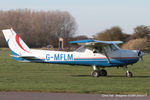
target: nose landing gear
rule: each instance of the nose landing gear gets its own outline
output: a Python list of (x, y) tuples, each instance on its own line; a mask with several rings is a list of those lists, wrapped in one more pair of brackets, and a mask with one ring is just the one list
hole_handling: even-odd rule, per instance
[(128, 71), (126, 73), (126, 77), (132, 78), (131, 77), (133, 76), (132, 72)]
[(123, 67), (127, 70), (126, 73), (126, 77), (132, 78), (131, 77), (133, 76), (132, 72), (129, 71), (127, 66), (125, 66)]

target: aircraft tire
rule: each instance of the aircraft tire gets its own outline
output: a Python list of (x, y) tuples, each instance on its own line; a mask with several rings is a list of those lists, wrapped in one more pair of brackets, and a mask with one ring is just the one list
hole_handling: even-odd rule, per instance
[(128, 71), (127, 73), (126, 71), (126, 77), (127, 77), (131, 78), (133, 76), (132, 72)]
[(94, 77), (99, 77), (99, 71), (98, 70), (94, 70), (93, 72), (92, 70), (91, 76)]
[(107, 71), (103, 69), (99, 71), (99, 75), (102, 76), (107, 76)]

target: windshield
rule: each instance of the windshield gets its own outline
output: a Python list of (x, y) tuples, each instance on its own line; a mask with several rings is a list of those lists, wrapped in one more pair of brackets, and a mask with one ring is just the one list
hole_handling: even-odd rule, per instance
[(120, 49), (116, 44), (113, 44), (109, 45), (111, 51), (115, 51)]

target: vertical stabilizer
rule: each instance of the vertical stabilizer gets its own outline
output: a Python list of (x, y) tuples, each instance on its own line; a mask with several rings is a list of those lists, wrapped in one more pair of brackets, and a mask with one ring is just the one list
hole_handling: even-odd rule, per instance
[(12, 54), (12, 56), (20, 56), (25, 55), (31, 53), (30, 49), (18, 35), (19, 34), (15, 34), (17, 33), (12, 29), (6, 29), (1, 31), (3, 32), (3, 33), (8, 45), (10, 50)]

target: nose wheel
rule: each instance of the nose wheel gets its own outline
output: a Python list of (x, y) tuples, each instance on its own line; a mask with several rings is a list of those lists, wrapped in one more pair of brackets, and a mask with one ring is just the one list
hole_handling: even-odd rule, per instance
[(132, 78), (131, 77), (133, 76), (132, 72), (128, 71), (126, 73), (126, 77)]
[(131, 77), (133, 76), (132, 72), (129, 71), (127, 66), (123, 67), (127, 70), (126, 73), (126, 77), (132, 78)]

